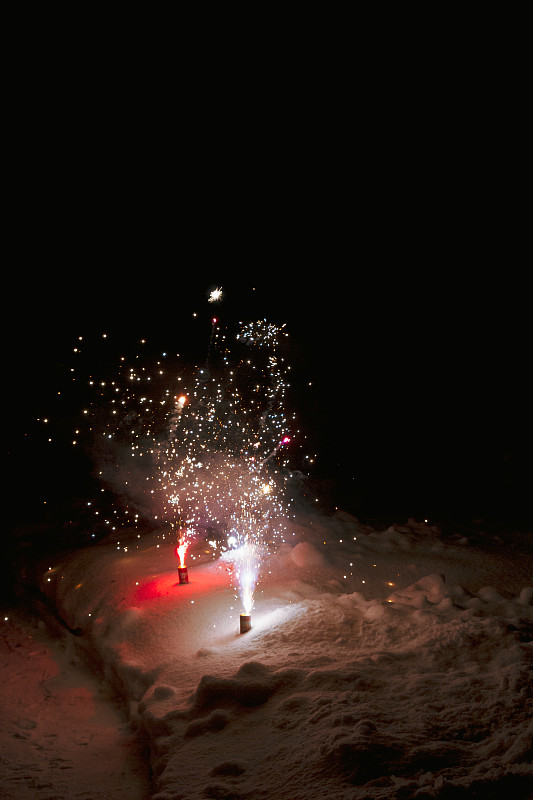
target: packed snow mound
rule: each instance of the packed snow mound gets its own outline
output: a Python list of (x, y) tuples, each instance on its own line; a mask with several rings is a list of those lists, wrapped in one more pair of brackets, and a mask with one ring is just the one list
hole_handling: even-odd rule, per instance
[(80, 634), (76, 640), (95, 654), (108, 678), (130, 703), (132, 721), (150, 737), (156, 800), (215, 798), (377, 800), (404, 798), (530, 797), (533, 778), (533, 600), (531, 551), (517, 558), (444, 540), (438, 528), (414, 521), (377, 532), (345, 514), (327, 518), (311, 513), (296, 520), (284, 546), (264, 564), (249, 633), (238, 635), (239, 604), (229, 580), (227, 560), (213, 557), (202, 542), (192, 549), (188, 585), (178, 584), (172, 544), (155, 535), (144, 539), (137, 549), (102, 546), (75, 554), (43, 574), (43, 587), (68, 625)]
[(301, 568), (312, 569), (323, 566), (326, 562), (324, 555), (311, 543), (303, 541), (298, 543), (292, 550), (290, 554), (290, 557), (296, 566)]

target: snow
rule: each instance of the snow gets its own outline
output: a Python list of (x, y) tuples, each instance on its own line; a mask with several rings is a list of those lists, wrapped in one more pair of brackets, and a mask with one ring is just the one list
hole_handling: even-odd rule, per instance
[(56, 626), (45, 625), (43, 619), (31, 616), (19, 607), (3, 613), (0, 632), (0, 797), (4, 800), (109, 800), (145, 800), (149, 787), (148, 772), (143, 762), (143, 746), (131, 728), (125, 715), (97, 676), (91, 673), (73, 648), (71, 640)]
[[(411, 519), (382, 530), (341, 512), (331, 516), (302, 508), (287, 524), (286, 541), (264, 565), (256, 593), (251, 632), (239, 635), (240, 606), (230, 580), (228, 557), (218, 557), (206, 541), (195, 541), (188, 553), (189, 584), (178, 584), (175, 544), (159, 530), (138, 539), (136, 533), (71, 553), (41, 568), (41, 587), (73, 634), (70, 645), (95, 665), (128, 710), (131, 729), (149, 741), (154, 800), (239, 799), (290, 800), (396, 800), (400, 798), (532, 797), (533, 716), (532, 683), (533, 631), (533, 560), (528, 537), (515, 531), (506, 540), (478, 529), (451, 535), (432, 524)], [(37, 711), (23, 715), (40, 723)]]

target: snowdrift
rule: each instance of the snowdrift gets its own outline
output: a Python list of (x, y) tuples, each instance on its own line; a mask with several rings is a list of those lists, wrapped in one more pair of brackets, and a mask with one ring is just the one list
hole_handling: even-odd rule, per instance
[(139, 539), (97, 545), (42, 568), (42, 588), (80, 644), (129, 705), (132, 724), (145, 731), (150, 740), (155, 800), (242, 799), (338, 800), (411, 798), (530, 797), (533, 784), (533, 667), (533, 559), (522, 542), (511, 550), (488, 536), (483, 547), (464, 538), (444, 538), (437, 527), (413, 521), (378, 531), (343, 513), (330, 518), (304, 511), (290, 527), (287, 543), (270, 558), (257, 589), (251, 631), (239, 636), (238, 619), (241, 608), (230, 583), (227, 560), (214, 557), (209, 545), (197, 541), (188, 558), (190, 584), (178, 584), (174, 544), (158, 533)]

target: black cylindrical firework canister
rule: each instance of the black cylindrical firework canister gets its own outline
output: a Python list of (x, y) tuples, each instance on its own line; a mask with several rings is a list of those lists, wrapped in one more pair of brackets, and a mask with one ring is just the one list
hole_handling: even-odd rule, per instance
[(182, 584), (189, 583), (188, 575), (188, 571), (186, 566), (180, 567), (182, 566), (178, 567), (179, 583)]
[(240, 613), (240, 633), (243, 634), (251, 629), (251, 614)]

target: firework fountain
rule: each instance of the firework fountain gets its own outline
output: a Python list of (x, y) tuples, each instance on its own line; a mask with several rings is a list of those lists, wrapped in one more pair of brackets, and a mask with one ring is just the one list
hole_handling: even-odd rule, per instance
[[(284, 457), (289, 427), (284, 408), (287, 367), (278, 352), (280, 339), (286, 335), (283, 328), (263, 320), (239, 325), (234, 333), (222, 328), (213, 317), (207, 359), (192, 371), (162, 354), (153, 365), (143, 366), (137, 357), (130, 366), (124, 356), (119, 360), (117, 375), (110, 381), (93, 381), (98, 398), (84, 411), (106, 454), (101, 479), (128, 500), (125, 504), (128, 523), (141, 517), (162, 526), (167, 535), (175, 537), (180, 583), (188, 582), (185, 554), (196, 538), (206, 534), (231, 566), (235, 589), (242, 603), (241, 632), (250, 628), (255, 589), (265, 556), (283, 540), (288, 511), (285, 483), (289, 474)], [(222, 297), (219, 289), (209, 298), (213, 303)]]
[(186, 531), (180, 531), (180, 536), (176, 550), (176, 552), (179, 562), (178, 570), (179, 584), (189, 583), (188, 570), (185, 561), (185, 556), (189, 546), (189, 542), (186, 536)]

